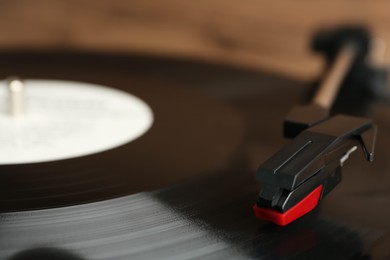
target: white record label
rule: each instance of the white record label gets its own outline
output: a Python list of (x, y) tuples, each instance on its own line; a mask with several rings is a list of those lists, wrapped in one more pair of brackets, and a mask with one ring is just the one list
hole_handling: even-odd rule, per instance
[(8, 112), (9, 96), (5, 81), (0, 81), (0, 164), (18, 164), (44, 162), (88, 155), (114, 148), (127, 143), (143, 135), (151, 126), (153, 122), (153, 113), (149, 106), (139, 98), (120, 90), (92, 84), (65, 81), (45, 80), (25, 80), (24, 111), (21, 115), (13, 116)]

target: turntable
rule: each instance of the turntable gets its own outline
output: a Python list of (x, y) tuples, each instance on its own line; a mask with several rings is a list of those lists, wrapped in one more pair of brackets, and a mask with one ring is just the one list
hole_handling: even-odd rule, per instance
[[(142, 56), (63, 52), (26, 52), (0, 53), (0, 77), (5, 78), (0, 87), (1, 109), (0, 188), (0, 259), (14, 260), (41, 259), (191, 259), (195, 258), (268, 259), (314, 258), (318, 259), (389, 258), (390, 180), (388, 154), (390, 112), (387, 96), (387, 70), (368, 59), (372, 52), (370, 36), (364, 28), (346, 27), (336, 30), (322, 31), (314, 37), (314, 47), (326, 57), (329, 66), (323, 77), (313, 85), (266, 73), (195, 61)], [(287, 212), (309, 197), (317, 191), (315, 201), (292, 217), (285, 216)], [(303, 153), (306, 146), (313, 143), (315, 133), (334, 137), (320, 143), (325, 145)], [(283, 139), (284, 134), (293, 140)]]

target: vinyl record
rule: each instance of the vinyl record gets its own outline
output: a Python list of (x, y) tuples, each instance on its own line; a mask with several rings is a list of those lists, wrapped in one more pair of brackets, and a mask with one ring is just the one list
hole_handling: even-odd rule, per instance
[[(55, 66), (48, 60), (38, 62), (39, 65), (26, 65), (27, 72), (20, 65), (16, 71), (10, 71), (8, 75), (20, 75), (26, 78), (26, 88), (33, 88), (45, 84), (53, 88), (53, 93), (49, 93), (47, 99), (59, 88), (58, 84), (64, 84), (64, 88), (72, 86), (72, 82), (42, 81), (27, 80), (29, 77), (38, 78), (54, 78), (65, 71), (69, 73), (76, 71), (83, 76), (57, 77), (61, 79), (96, 82), (103, 78), (102, 83), (113, 89), (121, 90), (143, 100), (152, 110), (154, 121), (146, 133), (132, 141), (104, 151), (63, 159), (52, 159), (45, 162), (4, 164), (0, 166), (2, 172), (0, 193), (2, 198), (1, 210), (8, 211), (53, 207), (99, 200), (164, 187), (195, 176), (212, 172), (224, 167), (240, 144), (243, 132), (242, 121), (234, 109), (193, 89), (181, 87), (177, 84), (162, 83), (147, 77), (130, 76), (127, 68), (117, 65), (114, 70), (109, 65), (103, 66), (103, 60), (97, 62), (96, 70), (92, 70), (91, 65), (94, 61), (88, 61), (84, 64), (68, 64), (64, 61), (57, 62)], [(81, 140), (73, 145), (76, 150), (82, 147), (85, 140)], [(82, 125), (70, 125), (69, 120), (62, 123), (69, 128), (82, 127)], [(89, 99), (95, 93), (94, 85), (89, 86)], [(69, 117), (81, 117), (79, 109), (75, 112)], [(106, 113), (110, 109), (106, 106), (98, 113)], [(63, 130), (58, 137), (67, 141)], [(7, 153), (7, 147), (2, 146), (3, 158)], [(30, 68), (38, 68), (43, 71), (29, 72)], [(54, 132), (41, 138), (53, 138)], [(57, 117), (64, 117), (64, 112), (59, 111)], [(103, 141), (96, 138), (90, 142), (96, 143)], [(118, 134), (106, 131), (106, 136)], [(9, 64), (3, 64), (6, 72)], [(115, 126), (106, 125), (107, 130)], [(130, 127), (127, 132), (133, 131)]]
[(89, 82), (122, 90), (138, 97), (150, 106), (155, 116), (153, 126), (144, 135), (126, 144), (100, 153), (62, 160), (31, 164), (1, 165), (0, 258), (9, 260), (48, 259), (192, 259), (196, 258), (261, 259), (349, 259), (390, 256), (387, 250), (390, 211), (387, 207), (389, 185), (387, 152), (388, 132), (386, 128), (388, 105), (375, 106), (373, 115), (379, 126), (379, 135), (375, 163), (369, 164), (356, 154), (343, 166), (344, 181), (324, 199), (316, 210), (283, 228), (254, 218), (252, 207), (261, 186), (254, 181), (255, 168), (289, 141), (282, 138), (282, 123), (285, 115), (292, 105), (302, 101), (309, 90), (304, 84), (275, 75), (216, 65), (159, 58), (85, 54), (15, 53), (0, 55), (1, 76), (16, 75), (26, 78), (45, 78)]

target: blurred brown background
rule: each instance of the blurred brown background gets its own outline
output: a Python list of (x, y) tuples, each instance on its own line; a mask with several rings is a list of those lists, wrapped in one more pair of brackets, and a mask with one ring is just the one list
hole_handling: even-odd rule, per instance
[(0, 0), (0, 50), (29, 49), (47, 49), (97, 51), (108, 53), (143, 53), (156, 55), (185, 57), (230, 64), (280, 73), (299, 79), (307, 79), (317, 74), (321, 68), (321, 59), (310, 52), (307, 46), (311, 33), (320, 26), (344, 23), (357, 23), (370, 25), (374, 33), (390, 43), (390, 2), (377, 0), (354, 1), (350, 0), (292, 1), (271, 1), (253, 0), (231, 1), (222, 0), (196, 1), (171, 0), (159, 1), (122, 1), (118, 0), (102, 1), (72, 0)]

